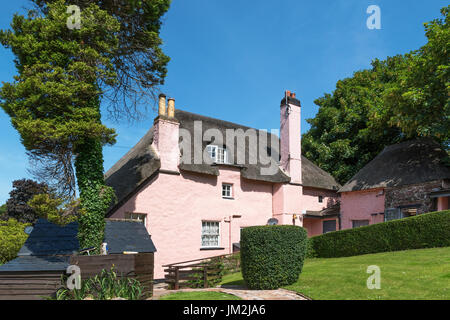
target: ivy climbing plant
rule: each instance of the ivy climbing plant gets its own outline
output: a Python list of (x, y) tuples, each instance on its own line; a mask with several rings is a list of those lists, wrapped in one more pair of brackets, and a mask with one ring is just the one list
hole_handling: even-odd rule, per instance
[(74, 158), (78, 188), (80, 193), (81, 205), (85, 212), (79, 219), (79, 238), (81, 247), (95, 247), (99, 250), (103, 237), (105, 212), (113, 199), (114, 191), (105, 185), (103, 178), (103, 168), (102, 145), (115, 143), (115, 131), (101, 124), (100, 104), (103, 86), (115, 86), (117, 75), (111, 61), (114, 53), (118, 48), (117, 34), (120, 28), (118, 21), (93, 3), (84, 8), (82, 15), (82, 28), (69, 30), (67, 26), (67, 8), (64, 0), (57, 0), (48, 5), (48, 11), (44, 14), (30, 10), (27, 17), (15, 15), (10, 30), (0, 31), (0, 40), (4, 46), (11, 48), (16, 57), (15, 61), (18, 72), (14, 83), (5, 83), (1, 89), (2, 107), (11, 118), (12, 123), (19, 133), (23, 144), (30, 153), (43, 158), (62, 150)]
[[(0, 90), (1, 106), (11, 118), (12, 125), (16, 128), (31, 159), (44, 164), (45, 170), (51, 171), (51, 178), (63, 184), (62, 190), (73, 194), (75, 189), (74, 182), (76, 177), (83, 213), (79, 219), (79, 240), (82, 247), (96, 247), (98, 253), (103, 237), (105, 212), (115, 198), (113, 190), (105, 185), (103, 174), (103, 163), (102, 146), (115, 143), (116, 132), (101, 123), (100, 103), (104, 97), (111, 101), (109, 111), (112, 116), (124, 114), (133, 119), (139, 115), (138, 105), (149, 105), (147, 98), (156, 96), (158, 86), (163, 84), (169, 59), (161, 49), (162, 41), (159, 36), (163, 16), (169, 8), (171, 0), (126, 0), (122, 1), (108, 0), (104, 1), (88, 0), (29, 0), (35, 4), (34, 9), (28, 11), (28, 16), (15, 14), (10, 30), (0, 31), (0, 42), (13, 51), (18, 74), (13, 83), (5, 83)], [(67, 29), (67, 19), (72, 15), (66, 11), (69, 5), (78, 5), (81, 9), (81, 29)]]

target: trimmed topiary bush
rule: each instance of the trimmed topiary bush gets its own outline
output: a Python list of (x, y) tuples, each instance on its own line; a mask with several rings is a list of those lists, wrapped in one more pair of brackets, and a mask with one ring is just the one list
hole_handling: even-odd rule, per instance
[(28, 236), (24, 231), (25, 227), (31, 224), (27, 224), (21, 223), (14, 219), (10, 219), (7, 221), (0, 221), (0, 265), (5, 263), (16, 258), (18, 252), (25, 242)]
[(241, 267), (244, 280), (248, 288), (258, 290), (266, 290), (277, 289), (283, 286), (292, 284), (296, 282), (302, 270), (306, 252), (307, 240), (307, 234), (306, 230), (300, 227), (292, 226), (259, 226), (244, 228), (241, 233)]
[(309, 239), (308, 257), (328, 258), (353, 256), (376, 253), (385, 252), (450, 246), (450, 210), (448, 211), (436, 212), (372, 225), (353, 229), (349, 229), (325, 234), (313, 237)]

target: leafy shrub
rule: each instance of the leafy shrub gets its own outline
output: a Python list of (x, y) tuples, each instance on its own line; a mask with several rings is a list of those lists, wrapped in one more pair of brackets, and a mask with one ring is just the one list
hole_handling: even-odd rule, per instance
[(46, 219), (50, 222), (63, 226), (78, 220), (79, 216), (83, 214), (84, 210), (80, 208), (80, 203), (76, 200), (68, 200), (58, 197), (52, 193), (45, 193), (36, 195), (27, 203), (36, 213), (40, 217)]
[(355, 256), (374, 253), (415, 249), (450, 246), (450, 209), (449, 211), (435, 212), (393, 221), (386, 222), (358, 228), (339, 231), (316, 236), (309, 239), (311, 248), (308, 251), (308, 257), (315, 256), (323, 258)]
[(318, 256), (314, 249), (313, 242), (314, 241), (313, 238), (309, 238), (307, 242), (306, 258), (317, 258)]
[(25, 242), (28, 236), (24, 231), (25, 227), (31, 224), (27, 224), (21, 223), (14, 219), (10, 219), (7, 221), (0, 221), (0, 264), (3, 264), (15, 258), (16, 258), (18, 252)]
[(143, 296), (143, 288), (140, 282), (133, 278), (119, 277), (112, 267), (110, 271), (102, 270), (102, 272), (94, 277), (83, 281), (81, 281), (81, 288), (79, 289), (70, 290), (66, 288), (59, 289), (56, 294), (56, 300), (82, 300), (86, 298), (91, 298), (95, 300), (110, 300), (116, 298), (123, 298), (129, 300), (140, 300)]
[(7, 208), (6, 204), (4, 204), (0, 206), (0, 220), (8, 220), (7, 217)]
[(300, 227), (292, 226), (259, 226), (244, 228), (241, 234), (241, 267), (244, 280), (247, 286), (251, 289), (267, 290), (268, 289), (276, 289), (282, 286), (288, 285), (296, 282), (302, 270), (306, 251), (307, 241), (307, 234), (306, 230)]

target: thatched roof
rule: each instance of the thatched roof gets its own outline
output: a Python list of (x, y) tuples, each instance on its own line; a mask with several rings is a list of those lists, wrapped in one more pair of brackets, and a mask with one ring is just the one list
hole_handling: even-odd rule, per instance
[[(157, 154), (151, 146), (153, 139), (153, 129), (151, 129), (134, 147), (107, 172), (105, 176), (107, 185), (111, 186), (115, 189), (119, 202), (130, 196), (144, 182), (157, 173), (160, 166), (160, 161)], [(237, 124), (203, 116), (180, 110), (176, 110), (175, 117), (180, 123), (180, 128), (188, 131), (191, 135), (191, 163), (180, 163), (180, 170), (215, 176), (219, 175), (219, 168), (223, 165), (215, 164), (194, 164), (194, 133), (202, 137), (207, 129), (218, 129), (222, 134), (226, 143), (226, 129), (242, 129), (244, 132), (251, 128)], [(333, 177), (304, 157), (302, 163), (303, 181), (303, 186), (333, 190), (337, 190), (340, 186)], [(290, 177), (278, 167), (274, 175), (261, 175), (261, 168), (268, 166), (258, 163), (254, 164), (232, 165), (240, 170), (243, 178), (271, 183), (285, 183), (290, 181)], [(237, 150), (235, 141), (234, 159), (244, 154), (247, 163), (250, 155), (255, 155), (258, 150), (254, 148), (249, 148), (248, 139), (245, 150)], [(201, 121), (202, 127), (200, 132), (195, 132), (194, 121)], [(266, 134), (269, 148), (272, 134), (254, 129), (258, 133)], [(272, 158), (279, 164), (279, 154), (271, 154)], [(209, 141), (203, 141), (202, 150), (208, 145)]]
[(428, 138), (422, 138), (408, 141), (386, 147), (382, 152), (363, 168), (338, 191), (344, 192), (373, 189), (377, 188), (396, 187), (441, 180), (450, 178), (450, 168), (444, 161), (448, 156), (438, 143)]
[(311, 161), (304, 156), (302, 156), (302, 182), (303, 186), (337, 191), (341, 186), (330, 174), (320, 168)]
[[(205, 164), (194, 164), (194, 144), (193, 142), (195, 133), (202, 138), (206, 130), (219, 130), (224, 140), (222, 143), (226, 146), (226, 130), (230, 129), (234, 130), (241, 129), (245, 132), (251, 128), (259, 135), (261, 133), (266, 135), (268, 146), (270, 146), (271, 134), (248, 127), (233, 123), (187, 112), (180, 110), (176, 110), (175, 117), (180, 123), (180, 129), (184, 129), (190, 132), (192, 138), (191, 145), (191, 159), (189, 164), (182, 164), (180, 169), (199, 173), (218, 175), (218, 169), (215, 165)], [(262, 175), (260, 169), (263, 167), (268, 167), (259, 162), (253, 165), (247, 164), (250, 155), (254, 155), (258, 160), (257, 145), (249, 148), (248, 140), (246, 140), (246, 146), (244, 150), (238, 149), (236, 141), (234, 144), (233, 158), (236, 160), (232, 163), (236, 163), (239, 156), (243, 157), (245, 154), (246, 164), (239, 164), (242, 173), (242, 177), (253, 180), (264, 181), (274, 183), (290, 182), (290, 177), (284, 173), (281, 169), (277, 169), (276, 173), (272, 175)], [(195, 121), (201, 121), (201, 132), (195, 132)], [(213, 141), (202, 141), (202, 151)], [(271, 156), (278, 162), (279, 155), (275, 154)]]
[(340, 204), (339, 202), (331, 206), (320, 211), (311, 211), (307, 210), (305, 216), (305, 217), (310, 218), (327, 218), (337, 216), (339, 216), (340, 212)]
[(160, 168), (160, 160), (156, 152), (152, 147), (153, 137), (153, 127), (144, 136), (134, 147), (130, 150), (112, 167), (106, 172), (105, 176), (106, 184), (114, 188), (117, 197), (119, 202), (123, 200), (150, 177)]

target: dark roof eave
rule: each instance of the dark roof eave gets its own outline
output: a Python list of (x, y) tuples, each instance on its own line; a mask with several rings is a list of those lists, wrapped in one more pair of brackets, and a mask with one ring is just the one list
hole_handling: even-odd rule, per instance
[(210, 165), (202, 164), (197, 165), (193, 164), (185, 164), (183, 163), (179, 165), (179, 169), (182, 171), (190, 172), (195, 173), (208, 175), (215, 176), (219, 176), (219, 171), (217, 167), (214, 167)]
[(330, 191), (339, 192), (339, 186), (324, 186), (314, 185), (306, 184), (302, 184), (303, 187), (318, 189), (322, 190), (326, 190)]
[(335, 214), (319, 216), (306, 214), (305, 213), (304, 218), (319, 219), (324, 219), (328, 218), (339, 217), (339, 214)]
[(432, 198), (449, 197), (450, 197), (450, 189), (446, 189), (444, 190), (434, 191), (429, 193), (431, 199)]

